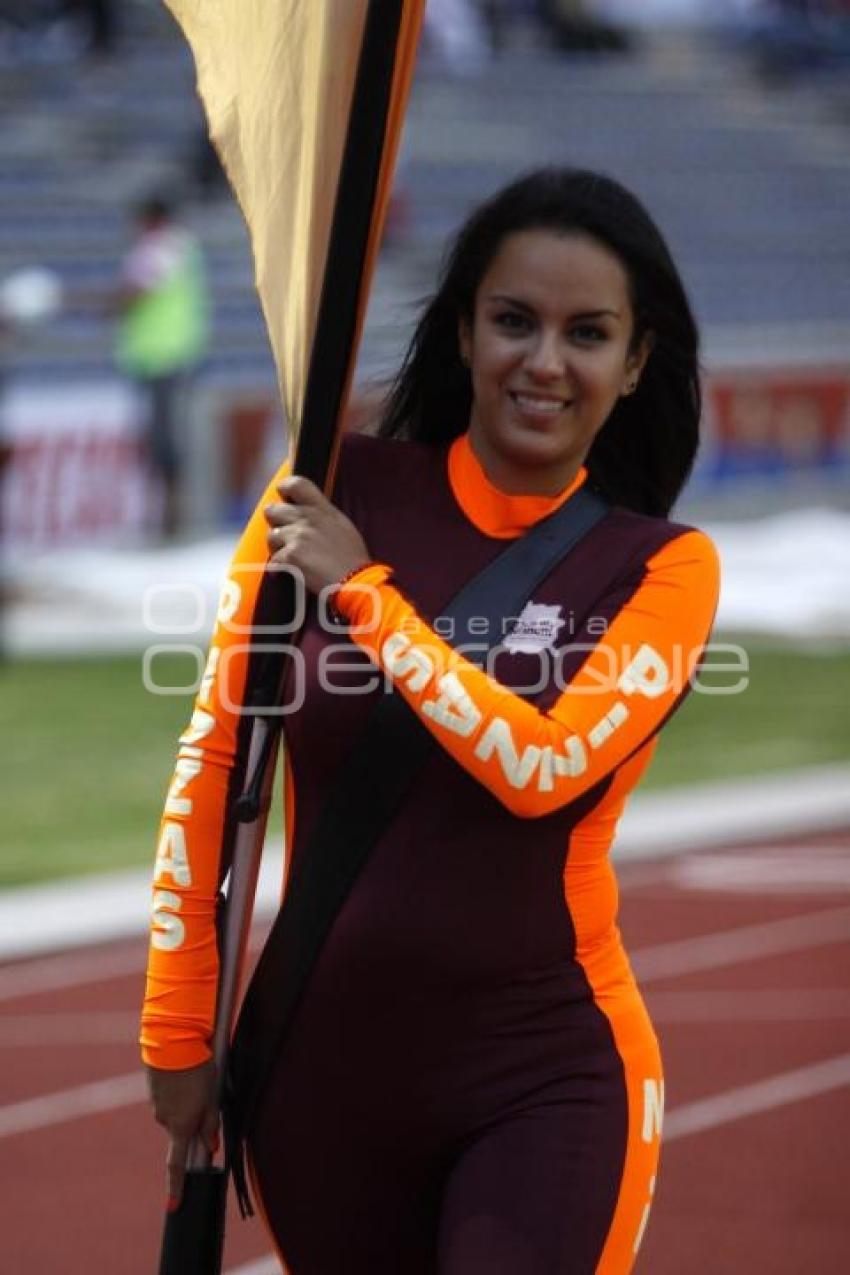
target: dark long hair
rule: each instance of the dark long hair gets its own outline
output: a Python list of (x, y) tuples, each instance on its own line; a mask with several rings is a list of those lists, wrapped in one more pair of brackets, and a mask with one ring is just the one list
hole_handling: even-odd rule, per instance
[(640, 202), (620, 184), (601, 174), (566, 168), (550, 168), (533, 172), (512, 183), (476, 210), (461, 229), (449, 251), (436, 292), (421, 315), (400, 370), (392, 385), (378, 433), (436, 444), (447, 442), (467, 430), (472, 404), (471, 374), (461, 361), (458, 339), (458, 319), (472, 323), (477, 289), (506, 235), (533, 228), (588, 234), (612, 251), (626, 270), (635, 322), (631, 348), (636, 349), (647, 332), (652, 334), (653, 348), (634, 394), (620, 398), (593, 443), (586, 461), (591, 479), (609, 500), (642, 513), (667, 516), (689, 473), (697, 450), (701, 400), (698, 367), (698, 330), (677, 268), (660, 232)]

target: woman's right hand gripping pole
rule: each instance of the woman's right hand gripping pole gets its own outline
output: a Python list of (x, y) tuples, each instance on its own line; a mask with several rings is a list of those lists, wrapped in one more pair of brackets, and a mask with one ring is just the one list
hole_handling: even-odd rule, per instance
[(146, 1070), (150, 1097), (155, 1119), (167, 1132), (169, 1139), (167, 1158), (167, 1208), (172, 1211), (178, 1207), (181, 1199), (190, 1143), (197, 1137), (203, 1142), (211, 1156), (215, 1154), (219, 1141), (219, 1115), (216, 1103), (216, 1070), (212, 1059), (197, 1066), (181, 1070), (167, 1070), (148, 1066)]

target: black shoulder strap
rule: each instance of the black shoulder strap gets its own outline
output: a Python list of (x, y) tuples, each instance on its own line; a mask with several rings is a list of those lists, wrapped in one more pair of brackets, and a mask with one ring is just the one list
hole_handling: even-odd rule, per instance
[[(390, 691), (382, 697), (336, 777), (286, 890), (284, 903), (273, 926), (244, 999), (231, 1052), (225, 1129), (237, 1188), (242, 1198), (237, 1145), (247, 1132), (277, 1054), (310, 973), (331, 926), (369, 854), (398, 809), (434, 741), (401, 696)], [(586, 533), (605, 515), (609, 506), (598, 496), (582, 489), (557, 510), (512, 543), (457, 594), (442, 614), (452, 621), (452, 643), (457, 646), (467, 643), (470, 620), (475, 617), (476, 650), (469, 658), (482, 664), (488, 651), (502, 641), (503, 618), (518, 615), (536, 588)]]
[[(606, 502), (595, 493), (581, 489), (571, 499), (549, 516), (535, 525), (525, 536), (513, 541), (456, 595), (444, 611), (444, 616), (453, 620), (451, 644), (458, 646), (464, 641), (472, 618), (476, 618), (476, 634), (482, 649), (479, 657), (473, 652), (465, 657), (476, 663), (484, 663), (488, 650), (498, 645), (503, 635), (503, 619), (519, 614), (537, 587), (608, 510)], [(481, 639), (481, 620), (487, 617), (488, 637)]]

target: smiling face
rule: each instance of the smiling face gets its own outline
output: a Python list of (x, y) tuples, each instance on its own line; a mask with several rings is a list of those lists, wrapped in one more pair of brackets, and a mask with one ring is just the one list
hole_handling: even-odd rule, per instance
[(471, 370), (473, 401), (469, 430), (470, 442), (490, 481), (504, 491), (516, 494), (555, 494), (571, 482), (620, 396), (632, 392), (650, 352), (651, 338), (633, 345), (634, 318), (627, 274), (618, 257), (590, 235), (537, 229), (513, 233), (504, 239), (479, 285), (471, 324), (461, 319), (459, 334), (461, 353)]

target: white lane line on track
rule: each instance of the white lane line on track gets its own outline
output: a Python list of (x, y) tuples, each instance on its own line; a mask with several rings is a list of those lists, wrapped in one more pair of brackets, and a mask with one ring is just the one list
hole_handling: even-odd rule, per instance
[(850, 1018), (850, 993), (841, 990), (797, 989), (749, 989), (745, 991), (728, 989), (700, 989), (688, 991), (661, 991), (648, 994), (647, 999), (652, 1019), (659, 1024), (691, 1022), (800, 1022)]
[(850, 1053), (729, 1090), (673, 1109), (664, 1119), (661, 1143), (704, 1132), (746, 1117), (767, 1112), (850, 1085)]
[[(138, 997), (140, 1005), (143, 989), (147, 947), (140, 945), (134, 950), (110, 954), (109, 948), (89, 950), (83, 953), (49, 957), (13, 964), (0, 969), (0, 1002), (62, 990), (71, 987), (87, 986), (133, 976), (138, 979)], [(249, 939), (248, 956), (258, 950), (269, 927), (260, 922)]]
[(93, 984), (133, 975), (139, 977), (140, 995), (145, 961), (145, 947), (139, 946), (134, 950), (111, 953), (107, 950), (88, 950), (83, 953), (49, 957), (12, 965), (0, 970), (0, 1001), (36, 994), (47, 993), (71, 987)]
[(0, 1049), (55, 1046), (60, 1045), (67, 1047), (88, 1046), (94, 1044), (116, 1044), (135, 1045), (139, 1031), (139, 1014), (119, 1011), (98, 1011), (75, 1014), (46, 1012), (38, 1014), (0, 1015)]
[(140, 1068), (131, 1072), (0, 1107), (0, 1138), (54, 1126), (83, 1117), (133, 1105), (146, 1099), (146, 1082)]
[(850, 856), (843, 846), (820, 845), (815, 850), (800, 846), (782, 846), (782, 851), (772, 854), (711, 854), (689, 855), (674, 863), (670, 871), (670, 877), (680, 889), (743, 894), (801, 896), (818, 894), (829, 896), (835, 901), (850, 890)]
[(722, 931), (636, 950), (631, 957), (632, 967), (640, 983), (739, 964), (754, 960), (850, 940), (850, 907), (841, 907)]

